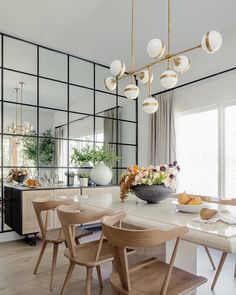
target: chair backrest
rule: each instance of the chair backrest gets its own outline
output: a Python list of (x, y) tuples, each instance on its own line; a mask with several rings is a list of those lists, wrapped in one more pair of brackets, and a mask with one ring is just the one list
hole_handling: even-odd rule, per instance
[(104, 235), (107, 239), (111, 247), (114, 259), (115, 264), (118, 272), (123, 289), (129, 292), (131, 289), (128, 264), (126, 250), (127, 247), (149, 247), (159, 245), (168, 241), (172, 240), (177, 239), (176, 245), (172, 254), (170, 265), (163, 284), (162, 290), (162, 294), (165, 294), (168, 286), (170, 277), (180, 238), (189, 231), (187, 227), (180, 227), (165, 231), (157, 229), (152, 229), (138, 230), (122, 228), (122, 221), (125, 219), (126, 215), (124, 212), (120, 212), (112, 216), (107, 216), (102, 219), (102, 231)]
[[(75, 232), (74, 227), (78, 224), (82, 224), (99, 220), (106, 215), (110, 215), (114, 213), (114, 211), (110, 209), (102, 210), (97, 211), (88, 206), (82, 206), (79, 204), (75, 204), (71, 206), (61, 206), (57, 208), (58, 217), (61, 223), (65, 237), (66, 241), (70, 254), (71, 258), (76, 258), (76, 248), (74, 236)], [(102, 244), (103, 238), (102, 234), (98, 248), (97, 253), (95, 253), (94, 261), (98, 260)]]
[(36, 218), (37, 218), (41, 233), (43, 238), (45, 238), (48, 230), (48, 217), (49, 211), (54, 209), (62, 205), (70, 205), (74, 203), (75, 202), (71, 199), (65, 200), (66, 199), (60, 200), (51, 200), (47, 198), (38, 198), (32, 201), (34, 210), (35, 210)]

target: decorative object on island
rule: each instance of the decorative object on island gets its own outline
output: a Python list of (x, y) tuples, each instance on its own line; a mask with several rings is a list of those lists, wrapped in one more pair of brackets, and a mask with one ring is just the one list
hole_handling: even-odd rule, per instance
[(74, 179), (75, 173), (73, 172), (66, 172), (65, 174), (68, 178), (68, 184), (69, 186), (73, 186), (74, 184)]
[(27, 169), (19, 168), (14, 168), (9, 170), (9, 173), (7, 177), (7, 181), (12, 182), (14, 181), (19, 183), (23, 183), (25, 180), (28, 174), (28, 170)]
[[(39, 142), (39, 149), (38, 151), (39, 163), (43, 165), (43, 166), (47, 166), (51, 164), (53, 160), (54, 156), (54, 138), (53, 140), (51, 129), (49, 129), (42, 133), (42, 137)], [(37, 163), (37, 135), (36, 131), (32, 130), (27, 133), (28, 136), (23, 137), (23, 151), (27, 158), (33, 162), (36, 167)]]
[(177, 165), (177, 161), (174, 162), (167, 165), (166, 164), (158, 166), (150, 166), (147, 168), (140, 167), (136, 165), (128, 168), (128, 172), (123, 174), (120, 181), (120, 197), (122, 202), (128, 197), (128, 193), (134, 194), (139, 198), (150, 203), (157, 203), (162, 200), (170, 196), (175, 188), (176, 182), (176, 177), (181, 168)]
[(108, 151), (105, 145), (101, 147), (92, 147), (88, 145), (79, 150), (73, 147), (73, 153), (71, 157), (71, 162), (75, 164), (78, 167), (84, 167), (84, 165), (89, 165), (89, 166), (93, 165), (92, 172), (91, 170), (90, 177), (91, 179), (95, 184), (100, 185), (107, 185), (111, 182), (112, 178), (112, 172), (110, 168), (109, 167), (110, 165), (111, 167), (114, 162), (114, 161), (118, 161), (119, 159), (112, 151)]
[[(33, 125), (28, 122), (22, 122), (22, 112), (23, 94), (23, 88), (25, 84), (24, 82), (19, 82), (20, 86), (20, 88), (15, 88), (16, 94), (16, 121), (14, 122), (12, 122), (12, 124), (8, 126), (8, 132), (18, 135), (24, 135), (33, 130)], [(16, 138), (16, 143), (19, 144), (19, 137)], [(20, 100), (19, 97), (19, 89), (20, 91)]]
[(87, 187), (88, 185), (89, 173), (79, 173), (78, 177), (79, 175), (80, 186), (83, 187)]
[(37, 179), (28, 178), (24, 183), (27, 187), (33, 188), (41, 186), (40, 181)]
[(113, 77), (109, 77), (104, 80), (105, 87), (110, 91), (112, 91), (116, 89), (118, 81), (126, 77), (131, 77), (131, 83), (124, 88), (125, 96), (129, 99), (136, 99), (139, 94), (139, 89), (136, 84), (136, 78), (144, 85), (149, 85), (149, 91), (148, 98), (144, 99), (143, 104), (143, 110), (148, 113), (154, 113), (158, 108), (158, 103), (155, 98), (151, 96), (150, 89), (150, 85), (153, 80), (153, 67), (162, 62), (167, 62), (167, 68), (160, 76), (160, 82), (163, 87), (169, 89), (174, 87), (178, 81), (178, 77), (177, 72), (182, 74), (188, 71), (190, 67), (190, 59), (184, 54), (191, 51), (202, 48), (206, 53), (213, 53), (219, 50), (222, 44), (222, 37), (220, 33), (216, 31), (208, 31), (203, 37), (200, 44), (190, 48), (179, 51), (181, 52), (172, 53), (171, 48), (171, 0), (168, 0), (168, 33), (167, 52), (165, 55), (165, 43), (160, 39), (152, 39), (147, 45), (147, 54), (155, 60), (135, 70), (135, 57), (134, 48), (135, 38), (134, 33), (135, 29), (134, 14), (134, 0), (132, 1), (131, 47), (131, 70), (127, 71), (124, 62), (119, 60), (114, 60), (110, 66), (110, 70)]

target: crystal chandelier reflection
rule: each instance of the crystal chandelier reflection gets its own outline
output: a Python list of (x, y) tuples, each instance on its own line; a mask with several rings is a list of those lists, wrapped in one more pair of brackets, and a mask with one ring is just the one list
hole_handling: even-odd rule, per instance
[[(22, 111), (23, 93), (23, 88), (25, 84), (24, 82), (19, 82), (20, 88), (19, 87), (15, 88), (16, 94), (16, 117), (15, 122), (12, 122), (11, 125), (8, 126), (8, 132), (17, 135), (24, 135), (33, 130), (33, 125), (28, 122), (22, 122)], [(19, 94), (20, 91), (20, 96)]]
[(116, 89), (118, 81), (128, 76), (131, 77), (131, 83), (126, 86), (124, 90), (125, 96), (129, 99), (136, 99), (139, 94), (139, 89), (135, 82), (135, 78), (139, 79), (140, 83), (149, 87), (149, 96), (142, 102), (143, 110), (148, 113), (154, 113), (158, 108), (157, 100), (150, 95), (150, 85), (153, 81), (153, 74), (152, 70), (154, 66), (162, 62), (167, 62), (167, 68), (160, 76), (160, 83), (164, 88), (169, 89), (173, 88), (178, 82), (178, 73), (183, 74), (189, 70), (190, 66), (190, 59), (184, 54), (186, 53), (200, 48), (207, 53), (214, 53), (219, 50), (222, 44), (222, 37), (220, 33), (216, 31), (209, 31), (202, 37), (201, 44), (181, 51), (176, 53), (172, 53), (171, 48), (171, 0), (168, 0), (168, 31), (167, 52), (165, 55), (166, 47), (164, 43), (161, 39), (152, 39), (147, 45), (147, 54), (155, 60), (139, 68), (140, 69), (135, 69), (134, 42), (134, 0), (132, 0), (132, 10), (131, 41), (131, 64), (132, 66), (130, 71), (126, 71), (125, 65), (123, 61), (117, 60), (113, 61), (110, 66), (110, 70), (113, 77), (109, 77), (104, 80), (104, 83), (107, 90), (112, 91)]

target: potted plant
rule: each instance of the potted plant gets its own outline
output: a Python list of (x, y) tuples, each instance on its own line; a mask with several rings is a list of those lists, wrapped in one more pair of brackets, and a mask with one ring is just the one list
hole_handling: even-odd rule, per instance
[(87, 187), (88, 185), (89, 173), (85, 173), (86, 172), (82, 173), (79, 173), (78, 177), (79, 175), (80, 186), (83, 187)]
[(69, 186), (73, 186), (74, 184), (74, 179), (75, 173), (71, 171), (67, 172), (65, 172), (65, 174), (68, 178), (69, 182), (68, 183)]
[(129, 193), (135, 194), (139, 198), (148, 202), (149, 203), (156, 203), (170, 196), (175, 188), (176, 182), (176, 177), (180, 170), (179, 164), (178, 166), (176, 161), (167, 165), (166, 164), (158, 166), (149, 166), (148, 168), (138, 167), (137, 165), (128, 168), (128, 171), (121, 176), (120, 185), (120, 197), (122, 202), (127, 198)]
[(112, 165), (113, 162), (119, 160), (119, 156), (118, 158), (111, 150), (110, 152), (105, 144), (104, 146), (100, 147), (96, 147), (91, 150), (91, 157), (94, 164), (94, 166), (90, 174), (91, 180), (98, 185), (107, 185), (111, 182), (112, 178), (112, 172), (109, 166), (113, 166)]

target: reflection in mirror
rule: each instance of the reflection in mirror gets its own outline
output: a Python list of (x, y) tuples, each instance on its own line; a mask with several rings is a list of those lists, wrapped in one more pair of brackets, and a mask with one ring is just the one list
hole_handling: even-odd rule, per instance
[(62, 111), (56, 111), (48, 109), (40, 108), (39, 109), (39, 132), (40, 136), (44, 136), (45, 132), (50, 129), (53, 137), (62, 138), (67, 138), (67, 113)]
[(94, 87), (93, 82), (93, 63), (84, 61), (77, 58), (71, 57), (70, 58), (70, 83), (79, 85), (86, 86), (92, 88)]
[(37, 47), (28, 43), (11, 38), (7, 37), (4, 37), (4, 67), (22, 71), (30, 73), (36, 74), (37, 70)]
[(132, 166), (136, 164), (136, 148), (135, 146), (121, 145), (120, 144), (121, 148), (122, 158), (120, 162), (119, 163), (119, 167), (127, 167)]
[(70, 86), (70, 100), (69, 98), (70, 104), (70, 111), (74, 111), (79, 112), (91, 114), (93, 113), (93, 109), (94, 101), (93, 103), (94, 98), (94, 94), (93, 90), (91, 90), (79, 87), (74, 86)]
[(58, 53), (48, 49), (40, 48), (39, 53), (39, 60), (40, 64), (39, 69), (39, 75), (42, 76), (51, 78), (63, 81), (67, 81), (67, 56), (64, 54)]
[[(70, 167), (77, 167), (78, 165), (71, 161), (71, 158), (74, 152), (73, 153), (73, 149), (75, 149), (79, 150), (79, 151), (88, 146), (93, 147), (93, 142), (87, 141), (79, 141), (75, 140), (77, 141), (69, 141), (69, 153)], [(86, 165), (86, 167), (90, 166), (90, 163), (86, 163), (81, 166), (85, 167)]]
[(95, 136), (95, 140), (98, 141), (102, 141), (108, 143), (117, 142), (117, 140), (120, 141), (122, 137), (121, 129), (119, 128), (118, 127), (119, 132), (117, 135), (117, 128), (120, 124), (120, 122), (119, 121), (107, 118), (104, 118), (96, 117), (96, 124)]
[[(110, 93), (109, 90), (106, 89), (104, 85), (104, 80), (106, 77), (110, 77), (111, 75), (109, 68), (104, 67), (96, 65), (95, 70), (95, 88)], [(115, 91), (112, 92), (115, 93)]]
[(122, 136), (120, 138), (122, 139), (118, 142), (122, 143), (129, 144), (136, 144), (136, 124), (134, 123), (127, 122), (123, 121), (119, 121), (119, 134), (120, 132)]
[(37, 130), (37, 111), (36, 107), (33, 107), (18, 105), (10, 103), (4, 103), (4, 132), (7, 133), (14, 134), (14, 130), (12, 128), (13, 124), (18, 126), (19, 127), (28, 128), (28, 126), (32, 126), (32, 130)]
[(67, 110), (67, 85), (63, 83), (48, 80), (44, 79), (40, 79), (39, 82), (39, 102), (40, 106), (42, 106), (60, 109), (65, 110)]
[(69, 138), (74, 139), (88, 141), (93, 141), (93, 130), (94, 120), (93, 116), (77, 114), (70, 114), (69, 127)]
[(136, 100), (130, 100), (126, 98), (120, 97), (118, 99), (118, 105), (122, 107), (122, 111), (119, 111), (118, 118), (121, 119), (125, 120), (134, 121), (136, 120)]
[(39, 168), (39, 175), (40, 181), (44, 187), (50, 187), (60, 185), (65, 185), (67, 182), (67, 177), (66, 175), (67, 169), (60, 168), (54, 169), (56, 168)]
[(24, 85), (22, 99), (22, 103), (34, 105), (38, 104), (37, 103), (37, 92), (36, 94), (37, 88), (37, 81), (36, 77), (35, 77), (14, 72), (5, 70), (4, 73), (4, 100), (12, 101), (16, 102), (16, 94), (15, 89), (16, 87), (20, 87), (19, 82), (24, 82)]
[[(97, 115), (105, 116), (113, 118), (116, 118), (116, 111), (115, 109), (116, 105), (116, 96), (103, 93), (99, 92), (96, 91), (96, 101), (96, 107), (95, 111)], [(110, 109), (114, 110), (114, 111), (110, 112), (109, 111)]]

